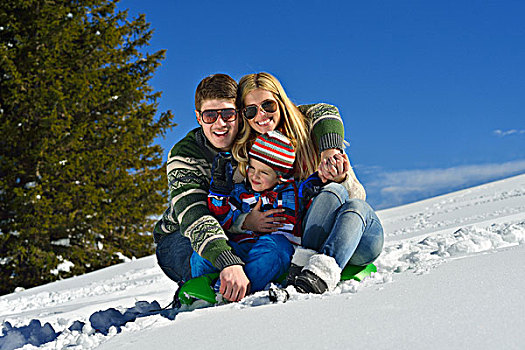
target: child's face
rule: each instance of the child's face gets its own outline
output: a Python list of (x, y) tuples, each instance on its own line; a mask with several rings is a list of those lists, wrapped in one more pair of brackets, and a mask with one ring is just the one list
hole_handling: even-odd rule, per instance
[(250, 159), (248, 167), (247, 176), (253, 190), (259, 192), (270, 189), (277, 185), (279, 181), (277, 174), (272, 168), (265, 164), (255, 159)]

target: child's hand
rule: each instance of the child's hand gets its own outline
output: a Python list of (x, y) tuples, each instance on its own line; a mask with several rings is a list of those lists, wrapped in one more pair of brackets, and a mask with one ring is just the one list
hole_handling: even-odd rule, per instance
[(281, 208), (273, 209), (264, 212), (260, 211), (262, 204), (262, 202), (260, 198), (256, 205), (250, 213), (246, 217), (242, 227), (243, 230), (248, 230), (256, 232), (267, 233), (275, 232), (284, 225), (280, 221), (287, 220), (283, 217), (275, 216), (284, 212), (286, 210)]

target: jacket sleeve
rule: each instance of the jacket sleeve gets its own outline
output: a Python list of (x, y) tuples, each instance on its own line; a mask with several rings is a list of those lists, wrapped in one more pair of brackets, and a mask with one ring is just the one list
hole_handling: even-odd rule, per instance
[(207, 200), (209, 189), (209, 179), (211, 175), (211, 164), (205, 160), (192, 157), (186, 157), (170, 153), (167, 164), (170, 198), (169, 208), (164, 215), (164, 222), (178, 223), (182, 234), (189, 238), (193, 249), (200, 255), (211, 262), (214, 266), (221, 270), (225, 267), (238, 264), (243, 265), (242, 260), (234, 254), (227, 242), (227, 238), (220, 224), (208, 208)]
[[(217, 219), (221, 226), (225, 230), (229, 230), (232, 226), (237, 220), (241, 214), (241, 210), (234, 205), (230, 200), (230, 196), (220, 196), (214, 195), (210, 193), (208, 196), (208, 207), (213, 216)], [(236, 195), (239, 191), (239, 187), (243, 184), (236, 184), (234, 189), (230, 195), (237, 197)], [(240, 202), (238, 199), (236, 202)]]

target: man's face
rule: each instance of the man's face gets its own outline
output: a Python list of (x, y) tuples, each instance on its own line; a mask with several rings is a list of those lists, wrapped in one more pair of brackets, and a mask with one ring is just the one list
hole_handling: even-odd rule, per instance
[[(208, 140), (214, 147), (220, 151), (230, 151), (232, 144), (238, 133), (239, 117), (239, 114), (234, 121), (225, 122), (221, 116), (220, 116), (211, 124), (204, 123), (200, 114), (199, 111), (195, 111), (196, 113), (198, 123), (201, 125), (205, 135)], [(211, 100), (206, 100), (202, 103), (200, 113), (209, 110), (235, 109), (236, 107), (234, 101), (228, 100), (220, 100), (215, 99)]]

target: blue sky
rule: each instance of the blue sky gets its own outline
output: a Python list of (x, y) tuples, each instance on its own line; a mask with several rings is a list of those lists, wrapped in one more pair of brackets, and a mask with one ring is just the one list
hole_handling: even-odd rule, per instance
[(176, 127), (158, 142), (168, 151), (175, 142), (197, 125), (194, 114), (194, 92), (199, 81), (206, 76), (218, 72), (230, 74), (236, 80), (246, 74), (263, 71), (270, 72), (279, 78), (289, 96), (296, 104), (325, 102), (337, 105), (344, 120), (347, 140), (351, 143), (348, 152), (357, 175), (367, 189), (369, 202), (377, 209), (401, 204), (525, 172), (525, 20), (525, 1), (290, 1), (166, 1), (123, 0), (118, 7), (130, 9), (130, 16), (143, 12), (155, 31), (149, 50), (167, 49), (167, 56), (151, 82), (156, 91), (163, 91), (158, 111), (173, 110)]

